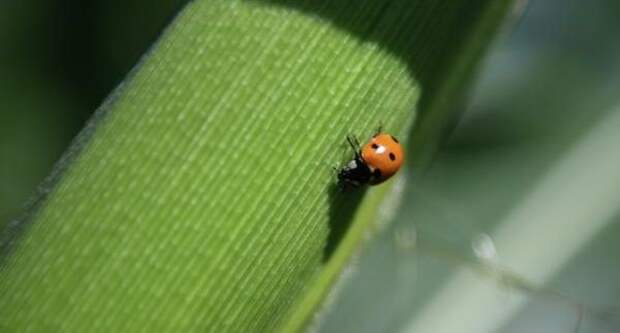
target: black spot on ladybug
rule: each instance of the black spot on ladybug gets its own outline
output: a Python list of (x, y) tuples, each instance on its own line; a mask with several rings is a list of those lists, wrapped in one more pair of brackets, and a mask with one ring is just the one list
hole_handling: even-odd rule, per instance
[(394, 161), (396, 158), (394, 154), (390, 152), (389, 155), (390, 160)]
[(381, 171), (379, 169), (375, 169), (373, 172), (373, 176), (376, 178), (380, 178), (381, 176)]
[(390, 135), (390, 136), (394, 142), (399, 143), (399, 142), (395, 137)]
[(371, 145), (372, 149), (376, 149), (375, 150), (379, 148), (380, 147), (376, 144), (374, 143)]

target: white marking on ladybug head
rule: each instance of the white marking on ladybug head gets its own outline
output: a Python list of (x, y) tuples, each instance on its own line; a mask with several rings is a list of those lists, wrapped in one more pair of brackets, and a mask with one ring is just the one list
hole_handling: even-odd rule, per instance
[(348, 163), (347, 168), (352, 169), (358, 168), (357, 167), (357, 163), (355, 159), (352, 160)]

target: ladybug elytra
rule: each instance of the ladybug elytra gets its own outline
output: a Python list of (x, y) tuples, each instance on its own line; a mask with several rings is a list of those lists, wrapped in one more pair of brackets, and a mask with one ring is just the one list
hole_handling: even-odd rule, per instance
[(344, 186), (351, 186), (356, 187), (367, 184), (372, 185), (380, 184), (388, 179), (398, 171), (404, 160), (404, 153), (401, 145), (395, 137), (387, 133), (377, 132), (361, 149), (359, 143), (354, 137), (347, 137), (348, 141), (355, 153), (355, 157), (339, 170), (338, 175), (339, 182)]

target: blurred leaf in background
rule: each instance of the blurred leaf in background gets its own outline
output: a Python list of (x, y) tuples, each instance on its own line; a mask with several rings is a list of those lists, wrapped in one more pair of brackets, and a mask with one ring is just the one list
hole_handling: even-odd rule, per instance
[(509, 26), (489, 57), (466, 114), (427, 172), (409, 175), (418, 186), (408, 189), (403, 207), (396, 220), (363, 254), (352, 278), (345, 281), (319, 332), (620, 332), (620, 259), (617, 239), (620, 235), (620, 156), (617, 145), (620, 140), (620, 44), (616, 42), (620, 29), (620, 6), (617, 1), (532, 1), (516, 27)]

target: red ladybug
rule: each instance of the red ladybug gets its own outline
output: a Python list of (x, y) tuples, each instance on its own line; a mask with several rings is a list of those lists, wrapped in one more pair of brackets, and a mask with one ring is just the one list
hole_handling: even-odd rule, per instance
[(365, 184), (374, 185), (381, 183), (388, 179), (398, 171), (404, 160), (404, 155), (402, 147), (398, 140), (393, 136), (387, 133), (378, 132), (360, 149), (359, 143), (355, 138), (347, 137), (349, 143), (355, 152), (355, 157), (345, 166), (340, 169), (338, 173), (339, 182), (344, 186), (350, 186), (357, 187)]

